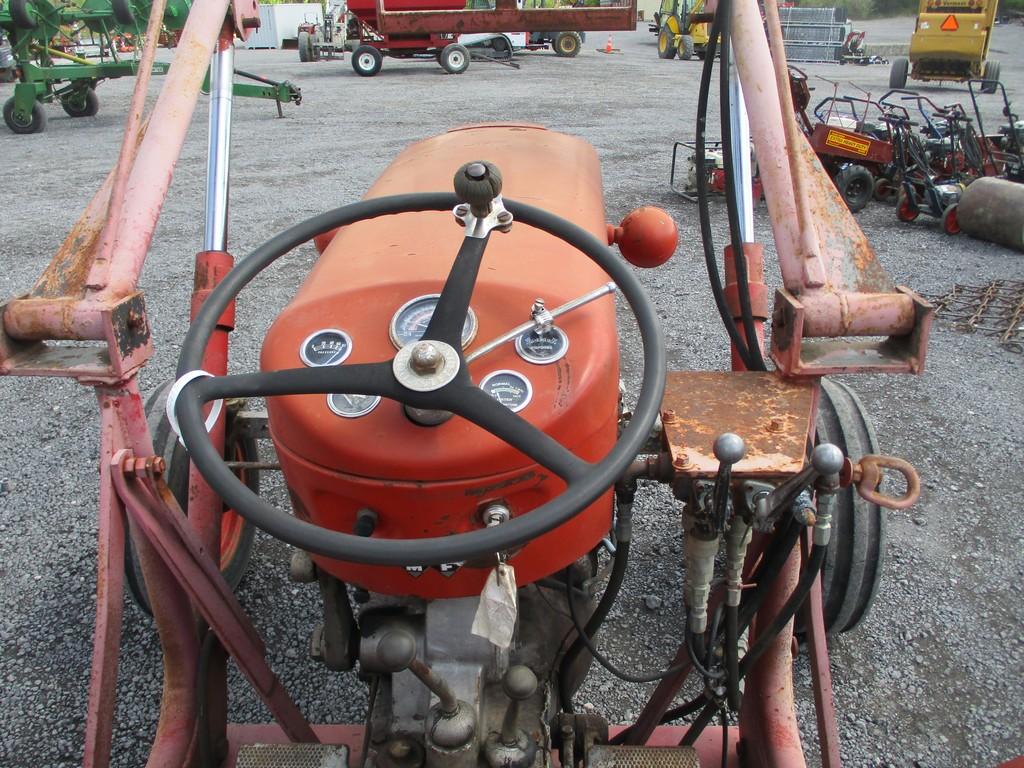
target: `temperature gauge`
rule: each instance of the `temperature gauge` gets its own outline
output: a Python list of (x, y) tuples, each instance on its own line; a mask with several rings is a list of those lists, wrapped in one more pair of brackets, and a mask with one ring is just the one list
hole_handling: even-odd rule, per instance
[(515, 346), (517, 353), (525, 360), (531, 363), (541, 365), (553, 363), (564, 357), (569, 347), (569, 340), (565, 332), (555, 326), (551, 326), (547, 332), (540, 332), (535, 329), (528, 330), (516, 337)]
[(351, 353), (353, 345), (351, 337), (343, 331), (336, 329), (323, 329), (313, 333), (302, 342), (299, 352), (300, 358), (307, 366), (316, 367), (340, 365)]
[[(440, 294), (428, 294), (411, 300), (399, 308), (392, 319), (389, 330), (392, 343), (399, 349), (421, 339), (427, 328), (437, 305)], [(462, 334), (462, 347), (466, 348), (477, 334), (477, 318), (471, 307), (467, 314)]]
[(327, 398), (328, 407), (337, 415), (347, 418), (357, 418), (367, 414), (377, 407), (381, 400), (381, 396), (354, 394), (329, 394)]
[(480, 382), (480, 388), (489, 394), (500, 403), (514, 412), (520, 411), (528, 405), (532, 398), (532, 386), (527, 378), (517, 372), (509, 370), (499, 370), (488, 375)]

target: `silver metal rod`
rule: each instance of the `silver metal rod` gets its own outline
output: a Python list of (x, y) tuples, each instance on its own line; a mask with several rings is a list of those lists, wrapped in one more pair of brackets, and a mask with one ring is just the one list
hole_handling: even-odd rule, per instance
[[(591, 302), (603, 296), (611, 294), (618, 290), (615, 282), (608, 282), (602, 286), (550, 311), (553, 319)], [(508, 332), (482, 346), (466, 357), (467, 364), (488, 353), (505, 343), (514, 339), (524, 332), (534, 327), (535, 323), (531, 320), (517, 326)]]
[(225, 45), (220, 41), (212, 59), (210, 70), (210, 83), (209, 132), (204, 239), (203, 248), (208, 251), (227, 251), (229, 203), (229, 171), (234, 69), (234, 50), (233, 43)]
[(729, 91), (732, 149), (736, 179), (731, 181), (735, 186), (740, 209), (740, 231), (744, 242), (752, 242), (754, 238), (751, 147), (749, 123), (735, 61), (730, 63), (729, 77), (730, 81)]

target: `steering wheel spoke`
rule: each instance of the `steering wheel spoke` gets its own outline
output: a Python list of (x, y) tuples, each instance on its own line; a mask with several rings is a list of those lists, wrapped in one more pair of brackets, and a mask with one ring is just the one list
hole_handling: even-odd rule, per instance
[(494, 435), (558, 476), (569, 484), (580, 479), (592, 468), (591, 464), (579, 458), (561, 444), (520, 416), (510, 410), (478, 387), (471, 384), (465, 384), (451, 389), (446, 395), (448, 409)]
[(485, 249), (489, 240), (489, 233), (483, 237), (465, 237), (461, 245), (447, 278), (428, 326), (423, 336), (423, 340), (433, 340), (445, 342), (457, 350), (461, 350), (463, 329)]
[(270, 372), (238, 374), (197, 379), (186, 387), (183, 393), (191, 389), (201, 403), (219, 399), (331, 393), (348, 394), (379, 395), (398, 400), (402, 399), (402, 390), (395, 378), (390, 362), (371, 363), (289, 369)]

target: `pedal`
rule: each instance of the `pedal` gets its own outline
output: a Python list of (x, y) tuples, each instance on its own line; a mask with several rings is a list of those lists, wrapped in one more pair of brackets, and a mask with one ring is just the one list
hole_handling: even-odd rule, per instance
[(287, 744), (249, 744), (240, 746), (234, 768), (348, 768), (349, 747), (309, 743), (291, 743)]
[(697, 751), (691, 747), (655, 747), (595, 745), (588, 750), (586, 768), (701, 768)]

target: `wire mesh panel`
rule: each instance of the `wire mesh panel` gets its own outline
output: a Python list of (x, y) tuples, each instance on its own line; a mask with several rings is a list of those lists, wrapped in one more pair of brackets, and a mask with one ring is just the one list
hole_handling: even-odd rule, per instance
[(237, 759), (235, 764), (236, 768), (348, 768), (348, 748), (344, 746), (335, 746), (311, 743), (293, 743), (291, 744), (253, 744), (240, 746)]
[(841, 61), (842, 51), (842, 44), (791, 43), (785, 42), (786, 59), (791, 62), (813, 62), (836, 63)]
[(846, 8), (820, 8), (798, 7), (778, 8), (781, 23), (785, 25), (789, 23), (828, 24), (844, 23), (848, 19)]

